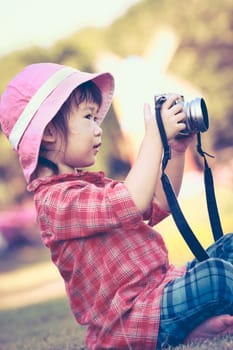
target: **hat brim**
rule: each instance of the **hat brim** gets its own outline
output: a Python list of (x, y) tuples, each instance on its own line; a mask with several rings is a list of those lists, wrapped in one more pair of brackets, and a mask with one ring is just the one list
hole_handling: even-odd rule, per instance
[(57, 86), (43, 102), (38, 110), (33, 117), (23, 136), (18, 149), (19, 156), (21, 165), (27, 182), (30, 182), (32, 175), (35, 170), (37, 165), (40, 146), (42, 137), (46, 126), (53, 118), (74, 89), (83, 83), (91, 80), (94, 81), (101, 91), (102, 95), (102, 102), (98, 114), (98, 119), (102, 122), (106, 115), (110, 107), (112, 100), (114, 89), (114, 81), (112, 75), (109, 73), (95, 73), (95, 74), (77, 71), (68, 77)]

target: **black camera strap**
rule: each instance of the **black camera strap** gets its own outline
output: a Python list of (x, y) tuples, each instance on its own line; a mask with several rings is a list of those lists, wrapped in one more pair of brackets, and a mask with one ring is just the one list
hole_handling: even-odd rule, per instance
[[(165, 172), (166, 165), (171, 158), (171, 150), (167, 138), (160, 112), (164, 99), (160, 101), (156, 101), (155, 106), (156, 117), (164, 149), (164, 153), (162, 163), (162, 172), (161, 179), (163, 187), (171, 213), (178, 229), (192, 252), (200, 262), (209, 258), (207, 253), (198, 240), (193, 232), (184, 216), (179, 204), (171, 183)], [(204, 159), (204, 164), (205, 168), (204, 172), (205, 180), (205, 187), (208, 211), (212, 229), (215, 240), (219, 239), (223, 234), (219, 217), (214, 190), (213, 179), (212, 174), (207, 162), (206, 157), (207, 153), (202, 150), (200, 133), (197, 134), (198, 141), (197, 148), (198, 152)]]
[(214, 239), (216, 241), (223, 236), (223, 232), (219, 214), (217, 204), (214, 187), (214, 182), (212, 173), (211, 169), (208, 164), (206, 156), (213, 157), (213, 156), (207, 153), (202, 150), (201, 139), (201, 135), (199, 132), (197, 135), (197, 151), (199, 155), (203, 157), (204, 161), (204, 178), (205, 190), (208, 213)]

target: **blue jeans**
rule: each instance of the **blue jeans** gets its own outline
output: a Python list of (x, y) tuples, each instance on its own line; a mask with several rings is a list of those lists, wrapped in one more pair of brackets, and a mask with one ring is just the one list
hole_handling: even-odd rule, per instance
[(182, 343), (191, 331), (207, 319), (214, 316), (224, 314), (233, 314), (233, 234), (225, 235), (207, 249), (210, 258), (200, 263), (195, 259), (187, 264), (187, 270), (184, 276), (178, 278), (168, 283), (165, 287), (161, 303), (161, 316), (158, 340), (157, 349), (161, 349), (167, 346), (175, 346)]

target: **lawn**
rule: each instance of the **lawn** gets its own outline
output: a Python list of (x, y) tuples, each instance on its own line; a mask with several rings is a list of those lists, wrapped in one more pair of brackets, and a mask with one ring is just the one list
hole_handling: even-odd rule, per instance
[[(85, 335), (85, 329), (77, 325), (70, 313), (66, 298), (61, 298), (52, 301), (41, 303), (31, 306), (0, 312), (0, 349), (3, 350), (83, 350), (85, 349), (84, 341)], [(233, 350), (233, 338), (225, 338), (210, 341), (200, 344), (185, 346), (180, 346), (175, 349), (179, 350), (210, 350)]]
[(66, 299), (63, 298), (55, 300), (13, 310), (2, 311), (0, 315), (0, 350), (75, 350), (82, 349), (84, 345), (84, 340), (85, 330), (77, 326), (69, 311), (69, 308)]

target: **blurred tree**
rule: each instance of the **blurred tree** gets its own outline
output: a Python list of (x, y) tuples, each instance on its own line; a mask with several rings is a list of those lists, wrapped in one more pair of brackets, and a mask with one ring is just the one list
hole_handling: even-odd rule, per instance
[(233, 64), (233, 3), (229, 0), (217, 1), (219, 0), (189, 0), (188, 5), (186, 0), (180, 0), (175, 4), (168, 0), (155, 1), (153, 0), (145, 0), (129, 10), (126, 16), (121, 18), (114, 22), (108, 32), (107, 38), (109, 47), (118, 54), (125, 56), (133, 54), (140, 55), (156, 30), (160, 28), (165, 23), (173, 27), (180, 39), (180, 45), (170, 67), (170, 71), (184, 78), (200, 88), (203, 92), (208, 105), (211, 127), (207, 135), (208, 143), (213, 145), (217, 149), (221, 149), (227, 146), (233, 146), (233, 117), (232, 108), (233, 92), (232, 88), (233, 78), (232, 70)]

